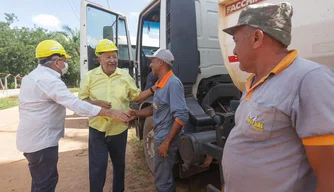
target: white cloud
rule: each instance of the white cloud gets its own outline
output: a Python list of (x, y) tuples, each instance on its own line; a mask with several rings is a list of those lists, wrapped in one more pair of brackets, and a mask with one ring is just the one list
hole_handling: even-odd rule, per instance
[(52, 15), (42, 14), (38, 14), (40, 15), (33, 16), (32, 19), (33, 23), (34, 23), (41, 27), (51, 30), (59, 30), (60, 28), (60, 22), (58, 18)]
[(129, 17), (136, 17), (136, 19), (139, 15), (139, 12), (130, 12), (129, 15)]

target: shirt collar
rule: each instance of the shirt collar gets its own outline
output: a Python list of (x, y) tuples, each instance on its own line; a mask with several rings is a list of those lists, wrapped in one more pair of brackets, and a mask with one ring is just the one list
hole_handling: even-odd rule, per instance
[(173, 74), (172, 70), (171, 70), (160, 80), (159, 80), (155, 83), (156, 87), (156, 89), (159, 88), (164, 88), (164, 87), (170, 78)]
[[(103, 71), (101, 64), (99, 67), (97, 67), (96, 71), (95, 69), (95, 74), (102, 74), (107, 76)], [(116, 75), (121, 75), (122, 74), (122, 70), (117, 67), (114, 73), (109, 76), (113, 76)]]
[(246, 86), (247, 91), (249, 91), (252, 89), (253, 89), (265, 81), (270, 75), (270, 74), (274, 74), (276, 75), (278, 74), (290, 66), (296, 58), (298, 54), (296, 50), (291, 50), (288, 55), (283, 58), (280, 62), (269, 74), (264, 77), (257, 83), (251, 87), (252, 82), (254, 77), (255, 77), (255, 74), (253, 74), (247, 79)]
[(40, 69), (48, 71), (50, 74), (60, 79), (61, 78), (61, 74), (54, 70), (48, 67), (44, 66), (40, 64), (38, 64), (37, 68), (41, 68)]

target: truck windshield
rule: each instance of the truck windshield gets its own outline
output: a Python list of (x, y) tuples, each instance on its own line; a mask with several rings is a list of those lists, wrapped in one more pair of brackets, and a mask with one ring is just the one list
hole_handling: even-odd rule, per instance
[(144, 21), (143, 26), (143, 30), (142, 47), (142, 51), (143, 51), (145, 55), (152, 55), (159, 47), (159, 41), (160, 23), (158, 22), (148, 21)]

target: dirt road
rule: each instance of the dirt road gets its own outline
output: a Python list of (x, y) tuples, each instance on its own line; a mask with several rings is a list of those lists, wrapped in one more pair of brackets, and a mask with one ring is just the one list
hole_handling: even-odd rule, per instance
[[(68, 110), (65, 123), (65, 138), (60, 139), (59, 148), (59, 161), (58, 166), (59, 176), (59, 180), (56, 191), (59, 192), (89, 192), (88, 175), (88, 154), (87, 150), (88, 132), (88, 126), (87, 119), (82, 117), (76, 116), (72, 111)], [(16, 146), (16, 129), (19, 121), (18, 116), (18, 107), (0, 111), (0, 192), (26, 192), (30, 191), (31, 178), (28, 169), (27, 162), (21, 152), (17, 151)], [(155, 191), (154, 186), (154, 179), (151, 173), (146, 166), (142, 149), (142, 143), (135, 137), (135, 129), (130, 129), (126, 154), (126, 172), (125, 191), (134, 192), (144, 192)], [(214, 169), (213, 172), (202, 174), (198, 176), (182, 180), (177, 180), (177, 191), (183, 192), (190, 191), (205, 191), (207, 183), (212, 182), (212, 174), (219, 178), (219, 176)], [(112, 171), (111, 162), (109, 162), (108, 172), (104, 192), (112, 191)], [(207, 178), (209, 173), (211, 178)]]

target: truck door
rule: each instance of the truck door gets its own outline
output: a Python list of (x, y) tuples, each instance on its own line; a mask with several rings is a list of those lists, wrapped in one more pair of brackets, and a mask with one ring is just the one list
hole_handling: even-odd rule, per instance
[(121, 14), (105, 8), (97, 4), (85, 0), (81, 0), (81, 5), (80, 28), (80, 75), (82, 79), (87, 72), (99, 66), (95, 53), (95, 49), (98, 42), (103, 39), (108, 39), (112, 41), (117, 45), (118, 49), (118, 59), (119, 57), (118, 67), (127, 70), (133, 78), (135, 69), (132, 52), (131, 48), (130, 37), (128, 30), (127, 21), (125, 16)]

